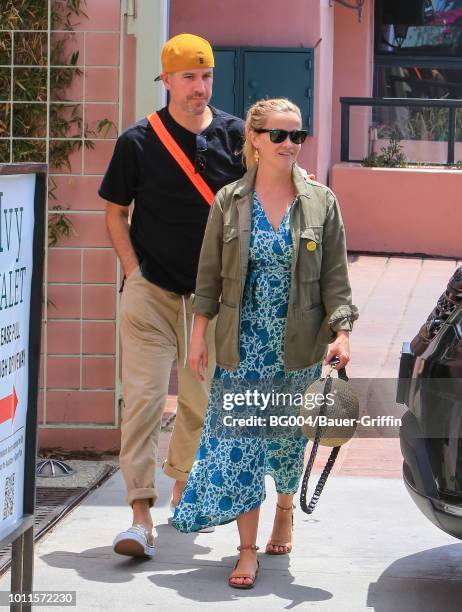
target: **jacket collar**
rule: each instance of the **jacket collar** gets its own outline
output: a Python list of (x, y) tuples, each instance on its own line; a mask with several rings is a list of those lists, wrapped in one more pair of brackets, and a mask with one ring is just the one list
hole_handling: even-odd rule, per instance
[[(253, 191), (255, 183), (256, 175), (258, 166), (254, 166), (246, 172), (239, 182), (234, 192), (234, 197), (238, 197), (240, 198), (244, 197)], [(294, 163), (292, 171), (292, 177), (296, 190), (297, 196), (303, 196), (309, 198), (311, 197), (310, 193), (311, 189), (310, 182), (304, 178), (298, 165)]]
[(255, 182), (256, 174), (258, 166), (255, 166), (248, 170), (238, 182), (238, 184), (234, 192), (234, 197), (243, 197), (248, 194), (253, 190)]

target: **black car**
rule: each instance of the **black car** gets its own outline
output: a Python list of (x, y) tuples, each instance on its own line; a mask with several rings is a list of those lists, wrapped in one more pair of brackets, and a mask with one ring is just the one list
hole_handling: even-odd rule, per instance
[(403, 476), (405, 484), (413, 500), (426, 517), (442, 530), (457, 538), (462, 539), (462, 266), (456, 270), (434, 309), (412, 342), (404, 344), (401, 355), (397, 401), (407, 405), (400, 430), (400, 440), (403, 459)]

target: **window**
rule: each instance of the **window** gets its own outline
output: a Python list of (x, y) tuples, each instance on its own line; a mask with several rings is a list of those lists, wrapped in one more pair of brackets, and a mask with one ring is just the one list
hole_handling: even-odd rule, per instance
[(374, 96), (381, 97), (437, 98), (454, 99), (462, 99), (462, 0), (375, 0), (375, 67)]

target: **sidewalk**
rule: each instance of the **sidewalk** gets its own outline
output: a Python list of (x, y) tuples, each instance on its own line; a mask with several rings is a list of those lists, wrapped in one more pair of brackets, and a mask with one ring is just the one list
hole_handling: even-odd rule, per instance
[[(401, 463), (398, 439), (355, 439), (341, 451), (334, 474), (329, 480), (313, 516), (304, 515), (298, 507), (295, 513), (294, 552), (289, 556), (271, 557), (260, 553), (261, 572), (254, 590), (240, 591), (227, 587), (226, 580), (236, 561), (237, 531), (235, 523), (220, 527), (212, 534), (181, 534), (167, 524), (171, 481), (158, 470), (159, 500), (154, 513), (159, 551), (155, 559), (144, 561), (126, 559), (112, 553), (111, 543), (115, 534), (128, 525), (130, 520), (121, 473), (117, 473), (70, 514), (37, 545), (34, 588), (38, 590), (77, 590), (77, 610), (137, 611), (152, 608), (159, 611), (235, 609), (268, 611), (290, 609), (350, 612), (365, 610), (411, 612), (457, 611), (461, 609), (462, 583), (462, 545), (430, 524), (416, 508), (405, 490), (400, 477)], [(350, 267), (355, 302), (362, 313), (352, 337), (352, 362), (348, 370), (350, 377), (396, 376), (401, 342), (412, 338), (433, 307), (459, 262), (358, 256), (352, 259)], [(270, 533), (276, 498), (273, 482), (268, 480), (267, 501), (262, 505), (259, 544), (262, 550)], [(165, 455), (169, 434), (161, 434), (160, 458)], [(8, 572), (0, 581), (0, 589), (9, 590), (10, 576)], [(327, 456), (324, 448), (317, 465)]]
[[(294, 550), (290, 556), (270, 557), (260, 553), (261, 572), (255, 589), (248, 591), (238, 591), (227, 586), (226, 581), (236, 561), (237, 530), (234, 523), (218, 528), (213, 534), (181, 534), (167, 524), (170, 481), (158, 471), (159, 502), (155, 512), (159, 551), (156, 559), (144, 561), (127, 559), (112, 553), (111, 542), (115, 533), (126, 526), (130, 514), (124, 504), (124, 486), (119, 472), (66, 518), (37, 546), (34, 587), (38, 590), (76, 590), (78, 611), (109, 610), (114, 612), (139, 611), (152, 608), (161, 612), (183, 610), (259, 610), (272, 611), (288, 609), (353, 612), (369, 609), (379, 612), (459, 612), (462, 593), (460, 570), (462, 564), (462, 546), (427, 522), (414, 506), (399, 479), (355, 477), (337, 477), (329, 481), (312, 519), (297, 509), (295, 515)], [(268, 481), (268, 498), (262, 507), (261, 529), (258, 543), (262, 549), (270, 532), (275, 500), (273, 485)], [(9, 589), (9, 576), (3, 576), (0, 589)]]

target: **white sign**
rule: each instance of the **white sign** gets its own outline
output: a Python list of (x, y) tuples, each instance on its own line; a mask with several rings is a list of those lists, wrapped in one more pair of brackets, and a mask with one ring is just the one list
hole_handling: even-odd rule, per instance
[(33, 253), (35, 174), (0, 176), (0, 540), (12, 530), (12, 525), (23, 517), (23, 497), (26, 418), (28, 402), (28, 367), (29, 327)]

